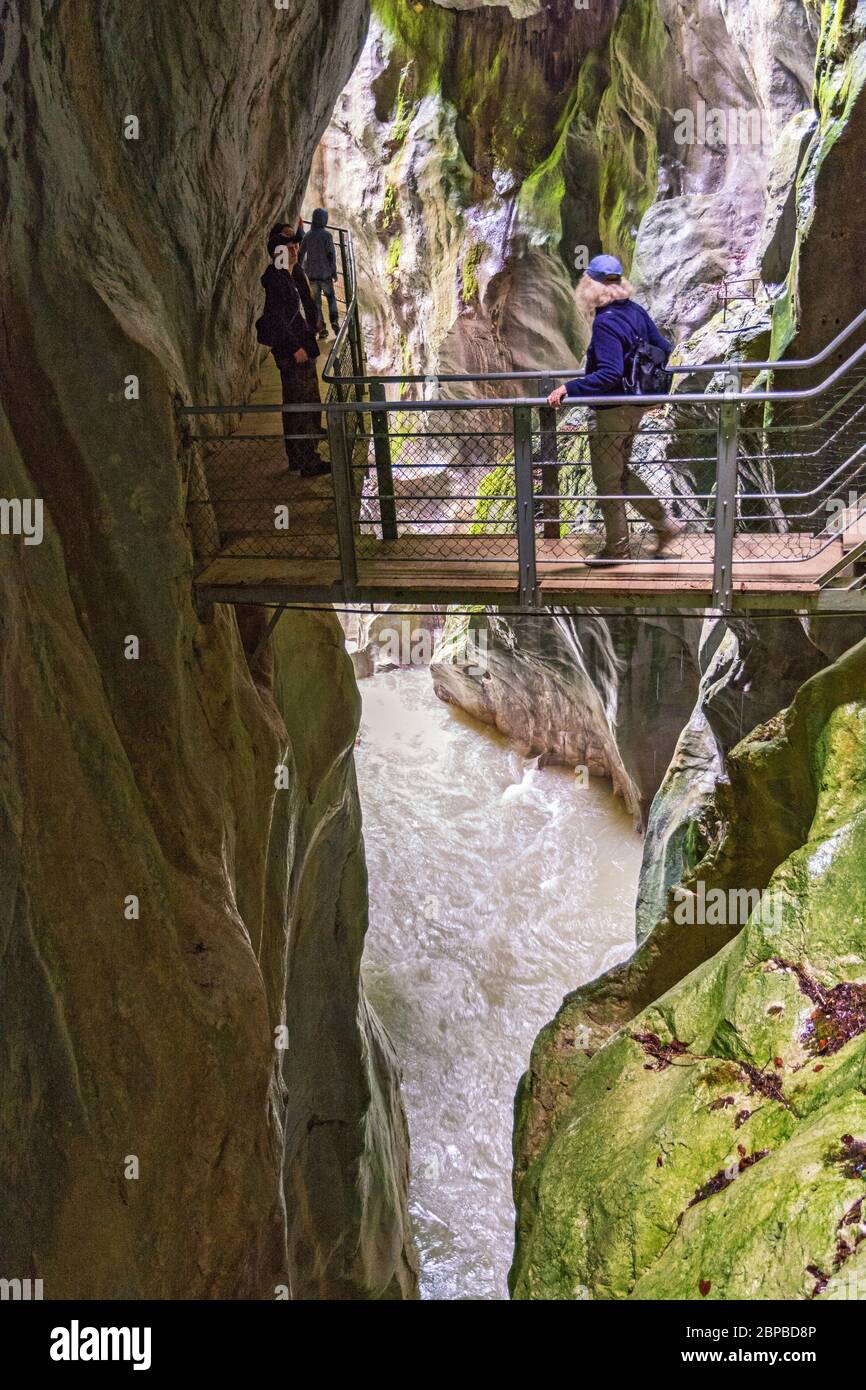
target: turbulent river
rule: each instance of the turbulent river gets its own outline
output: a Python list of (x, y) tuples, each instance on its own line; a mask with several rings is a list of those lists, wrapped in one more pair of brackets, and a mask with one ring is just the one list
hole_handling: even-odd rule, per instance
[(623, 809), (601, 782), (583, 788), (572, 772), (527, 763), (498, 735), (435, 698), (428, 669), (382, 673), (362, 682), (363, 714), (357, 757), (370, 879), (370, 926), (363, 965), (367, 992), (401, 1056), (412, 1149), (411, 1209), (421, 1257), (423, 1297), (439, 1299), (504, 1299), (514, 1236), (510, 1181), (512, 1104), (537, 1031), (554, 1015), (564, 994), (628, 955), (632, 945), (640, 841)]

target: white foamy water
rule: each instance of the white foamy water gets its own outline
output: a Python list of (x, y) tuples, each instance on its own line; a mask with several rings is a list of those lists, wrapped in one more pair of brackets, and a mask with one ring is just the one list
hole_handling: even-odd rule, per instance
[(363, 968), (368, 994), (401, 1056), (412, 1149), (411, 1209), (422, 1262), (423, 1295), (434, 1299), (497, 1299), (507, 1297), (506, 1278), (512, 1254), (513, 1214), (510, 1183), (512, 1111), (515, 1089), (538, 1030), (553, 1016), (564, 994), (624, 958), (634, 947), (634, 901), (642, 845), (630, 819), (602, 782), (582, 789), (572, 772), (528, 764), (497, 735), (435, 698), (429, 670), (390, 672), (362, 682), (363, 714), (357, 757), (370, 885), (371, 918)]

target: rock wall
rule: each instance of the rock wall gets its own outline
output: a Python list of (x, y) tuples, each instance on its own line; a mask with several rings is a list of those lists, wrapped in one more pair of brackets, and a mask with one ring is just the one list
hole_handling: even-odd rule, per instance
[(565, 611), (538, 619), (477, 614), (467, 620), (475, 636), (466, 643), (466, 618), (450, 617), (431, 669), (438, 696), (457, 704), (510, 738), (526, 754), (570, 766), (586, 766), (590, 775), (608, 778), (640, 826), (645, 825), (649, 807), (693, 707), (692, 690), (698, 681), (696, 624), (681, 624), (678, 619), (605, 619), (590, 615), (572, 616)]
[(703, 627), (697, 657), (700, 679), (698, 701), (679, 737), (659, 790), (651, 804), (636, 907), (637, 942), (640, 947), (666, 915), (668, 893), (695, 864), (697, 848), (704, 842), (707, 812), (717, 786), (726, 780), (726, 756), (748, 731), (765, 722), (792, 699), (801, 685), (828, 663), (797, 622), (767, 622), (741, 618), (731, 623), (708, 619)]
[[(862, 652), (824, 669), (863, 630), (855, 624), (741, 622), (700, 630), (675, 615), (649, 633), (637, 623), (590, 618), (577, 629), (472, 617), (490, 638), (486, 669), (471, 671), (461, 655), (462, 624), (452, 621), (433, 669), (438, 691), (506, 732), (529, 753), (592, 764), (649, 822), (638, 909), (639, 948), (632, 960), (570, 997), (538, 1042), (519, 1098), (515, 1182), (519, 1222), (513, 1289), (518, 1297), (831, 1297), (859, 1260), (845, 1230), (859, 1210), (859, 1165), (847, 1148), (866, 1120), (859, 1103), (860, 1034), (838, 1037), (837, 1010), (861, 1013), (865, 955), (858, 922), (839, 905), (863, 886), (854, 869), (862, 791), (857, 771), (864, 669)], [(571, 304), (575, 248), (615, 250), (627, 262), (642, 298), (690, 358), (817, 352), (863, 306), (857, 286), (863, 215), (850, 197), (862, 146), (864, 53), (862, 5), (702, 0), (626, 0), (582, 12), (569, 5), (513, 8), (378, 5), (358, 77), (345, 92), (314, 165), (313, 197), (362, 227), (372, 362), (390, 370), (442, 371), (567, 366), (585, 346)], [(783, 926), (682, 927), (672, 918), (671, 892), (700, 880), (730, 893), (781, 884), (786, 910)], [(677, 112), (702, 107), (759, 119), (757, 138), (678, 142)], [(754, 275), (758, 288), (718, 314), (719, 283)], [(820, 1028), (831, 1028), (832, 1064), (811, 1057)], [(786, 1231), (783, 1259), (772, 1242)]]
[(222, 610), (205, 626), (193, 611), (185, 471), (173, 401), (244, 398), (252, 365), (264, 232), (278, 213), (296, 207), (314, 150), (363, 42), (367, 18), (364, 0), (297, 0), (286, 10), (219, 0), (193, 13), (168, 1), (135, 6), (9, 4), (0, 69), (0, 226), (6, 251), (0, 271), (0, 493), (44, 500), (44, 543), (0, 536), (0, 823), (3, 1051), (0, 1072), (0, 1272), (44, 1279), (45, 1297), (227, 1298), (412, 1296), (416, 1276), (405, 1208), (406, 1140), (391, 1046), (363, 1001), (358, 970), (366, 918), (364, 864), (352, 760), (358, 697), (335, 619), (320, 614), (285, 622), (271, 657), (249, 669), (263, 615)]
[[(357, 237), (371, 364), (389, 371), (437, 372), (561, 367), (580, 359), (585, 330), (574, 314), (572, 291), (581, 261), (575, 250), (613, 249), (630, 266), (642, 297), (689, 357), (702, 360), (769, 350), (773, 296), (787, 275), (797, 236), (796, 185), (798, 165), (819, 121), (810, 96), (818, 37), (816, 12), (801, 0), (721, 4), (716, 0), (616, 0), (582, 9), (560, 0), (546, 7), (428, 6), (419, 11), (396, 0), (379, 0), (361, 62), (342, 96), (314, 162), (308, 201), (325, 202)], [(616, 656), (614, 681), (601, 663), (599, 687), (590, 691), (599, 643), (554, 629), (540, 646), (528, 625), (500, 623), (488, 633), (497, 671), (483, 683), (437, 662), (437, 689), (545, 755), (568, 761), (582, 749), (609, 768), (614, 783), (645, 816), (698, 696), (697, 624), (675, 616), (648, 629), (626, 618), (590, 624)], [(764, 279), (755, 301), (745, 296), (719, 312), (719, 282), (748, 275)], [(706, 129), (715, 111), (728, 123), (721, 137)], [(751, 675), (773, 697), (772, 669)], [(694, 140), (685, 142), (684, 111), (692, 112)], [(824, 664), (816, 650), (811, 671)]]
[[(787, 710), (761, 725), (733, 751), (724, 747), (737, 722), (738, 688), (753, 702), (756, 691), (741, 662), (778, 673), (782, 685), (797, 686), (820, 649), (832, 656), (857, 636), (858, 624), (814, 624), (798, 636), (793, 625), (782, 643), (774, 624), (760, 625), (772, 648), (763, 654), (728, 631), (704, 665), (701, 695), (651, 812), (638, 909), (640, 947), (630, 961), (567, 998), (555, 1020), (539, 1037), (518, 1100), (515, 1177), (519, 1230), (512, 1286), (517, 1297), (752, 1298), (862, 1298), (862, 1256), (856, 1232), (862, 1194), (859, 1155), (865, 1120), (860, 1091), (866, 957), (862, 927), (859, 831), (864, 807), (860, 772), (866, 654), (862, 643), (805, 683)], [(815, 89), (815, 119), (798, 176), (795, 201), (796, 240), (785, 294), (774, 307), (774, 347), (801, 356), (818, 351), (861, 308), (851, 251), (862, 239), (860, 208), (843, 199), (858, 152), (863, 108), (864, 36), (859, 6), (825, 6)], [(724, 919), (721, 926), (683, 924), (676, 905), (701, 886), (727, 895), (758, 889), (769, 895), (770, 913)], [(819, 271), (838, 252), (839, 278)]]
[[(770, 282), (784, 280), (794, 240), (792, 193), (798, 157), (814, 119), (810, 97), (817, 39), (816, 12), (802, 1), (609, 0), (583, 8), (561, 0), (543, 6), (427, 5), (420, 9), (396, 0), (377, 0), (362, 61), (340, 99), (314, 163), (308, 201), (328, 204), (336, 220), (352, 227), (360, 249), (362, 295), (374, 367), (425, 372), (566, 366), (579, 357), (585, 344), (570, 301), (582, 252), (615, 251), (633, 268), (644, 298), (672, 334), (682, 340), (714, 314), (722, 278), (759, 274), (765, 259)], [(702, 105), (705, 111), (743, 112), (744, 131), (722, 140), (705, 134), (686, 144), (680, 112)]]
[[(757, 1299), (862, 1298), (864, 1251), (860, 1234), (866, 1118), (861, 1076), (866, 1055), (866, 951), (863, 864), (866, 643), (805, 683), (788, 710), (755, 731), (729, 755), (727, 778), (711, 796), (684, 889), (724, 894), (720, 925), (689, 924), (670, 897), (667, 916), (633, 960), (571, 996), (538, 1040), (518, 1101), (515, 1178), (519, 1233), (511, 1286), (517, 1298)], [(763, 889), (765, 897), (744, 922), (732, 893)]]
[[(821, 350), (864, 307), (860, 255), (864, 234), (864, 212), (860, 201), (850, 197), (852, 181), (862, 164), (866, 133), (866, 17), (856, 0), (838, 0), (823, 7), (814, 89), (815, 126), (797, 175), (794, 204), (795, 240), (784, 294), (775, 305), (773, 323), (774, 352), (806, 359)], [(863, 337), (853, 337), (829, 362), (815, 369), (813, 379), (821, 380)]]

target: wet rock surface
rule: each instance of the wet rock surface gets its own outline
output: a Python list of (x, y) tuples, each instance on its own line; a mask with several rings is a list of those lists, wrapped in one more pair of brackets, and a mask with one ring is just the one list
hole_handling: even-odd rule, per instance
[[(859, 1156), (865, 1121), (861, 1095), (864, 956), (862, 874), (864, 650), (857, 621), (731, 626), (701, 660), (701, 692), (651, 813), (638, 907), (639, 948), (631, 960), (571, 995), (538, 1040), (519, 1096), (515, 1177), (519, 1237), (512, 1286), (517, 1297), (755, 1298), (854, 1297), (863, 1266)], [(805, 143), (794, 206), (774, 175), (777, 230), (765, 245), (765, 267), (796, 230), (786, 290), (773, 311), (773, 346), (803, 357), (817, 351), (861, 308), (850, 248), (860, 234), (858, 209), (843, 206), (862, 127), (863, 30), (858, 7), (841, 4), (824, 12), (812, 119), (788, 135)], [(692, 898), (702, 884), (705, 892), (773, 891), (773, 913), (710, 924), (676, 920), (676, 899)], [(841, 277), (827, 293), (817, 267), (838, 239)], [(646, 1058), (646, 1038), (654, 1038), (655, 1060)]]
[[(383, 0), (374, 5), (369, 39), (315, 159), (309, 195), (354, 229), (359, 245), (370, 363), (394, 371), (452, 372), (564, 367), (582, 356), (587, 327), (575, 315), (572, 292), (581, 264), (576, 248), (617, 252), (685, 361), (764, 355), (770, 348), (772, 312), (765, 288), (753, 299), (743, 277), (759, 274), (762, 263), (776, 288), (785, 279), (796, 240), (795, 190), (798, 165), (818, 122), (811, 98), (813, 60), (819, 42), (815, 14), (798, 0), (775, 0), (767, 6), (669, 0), (575, 8), (563, 0), (547, 7), (427, 6), (420, 12)], [(482, 682), (444, 655), (436, 670), (437, 690), (541, 754), (604, 769), (643, 821), (697, 697), (694, 622), (673, 614), (652, 624), (595, 620), (586, 660), (555, 630), (543, 644), (526, 624), (497, 621), (520, 640), (491, 642), (495, 670)], [(738, 737), (793, 693), (784, 669), (799, 662), (803, 680), (822, 663), (804, 658), (798, 632), (787, 656), (783, 624), (770, 643), (782, 666), (768, 659), (756, 675), (764, 645), (752, 628), (749, 689), (763, 692), (737, 712)], [(713, 114), (741, 113), (745, 125), (718, 137), (703, 129)], [(594, 691), (594, 645), (615, 652), (614, 672), (603, 661)], [(700, 480), (673, 474), (674, 493), (701, 490)], [(719, 311), (719, 286), (725, 278), (737, 280), (726, 309)], [(692, 114), (695, 138), (687, 139), (682, 113)], [(436, 392), (464, 391), (445, 382)], [(444, 471), (436, 491), (449, 492)]]
[[(0, 538), (0, 823), (3, 1049), (0, 1090), (1, 1269), (44, 1279), (45, 1298), (274, 1298), (279, 1288), (310, 1297), (411, 1297), (416, 1277), (405, 1211), (406, 1142), (392, 1049), (362, 1000), (358, 966), (366, 919), (365, 873), (352, 761), (358, 694), (333, 616), (297, 617), (252, 672), (248, 664), (265, 615), (220, 609), (203, 625), (192, 606), (192, 557), (185, 522), (186, 465), (173, 401), (238, 400), (249, 390), (266, 227), (299, 198), (317, 141), (362, 44), (368, 12), (359, 0), (326, 7), (304, 0), (289, 13), (219, 1), (194, 14), (169, 3), (129, 7), (12, 5), (4, 40), (0, 298), (1, 494), (44, 499), (46, 536), (40, 547)], [(299, 80), (313, 61), (320, 77), (313, 87)]]
[[(805, 127), (813, 118), (810, 96), (817, 35), (816, 16), (801, 0), (775, 0), (769, 5), (654, 0), (575, 7), (566, 0), (544, 5), (427, 5), (420, 12), (395, 0), (377, 0), (365, 52), (339, 103), (314, 164), (310, 194), (352, 227), (362, 247), (362, 297), (371, 331), (370, 361), (387, 370), (458, 371), (564, 367), (581, 356), (586, 331), (574, 321), (570, 290), (583, 263), (577, 252), (613, 251), (633, 269), (643, 297), (671, 335), (684, 340), (713, 313), (721, 279), (756, 274), (762, 257), (772, 260), (773, 278), (784, 280), (794, 237), (790, 200)], [(705, 132), (708, 113), (746, 112), (754, 124), (719, 138)], [(687, 139), (681, 113), (704, 111), (703, 138)]]
[(540, 1036), (519, 1097), (515, 1181), (519, 1218), (512, 1291), (519, 1298), (582, 1297), (691, 1299), (708, 1294), (718, 1298), (844, 1297), (843, 1281), (863, 1265), (858, 1240), (839, 1240), (864, 1184), (855, 1160), (866, 1122), (862, 1093), (864, 945), (862, 859), (866, 649), (863, 644), (804, 684), (788, 710), (748, 736), (728, 757), (728, 779), (712, 795), (705, 847), (682, 883), (730, 890), (748, 885), (767, 892), (773, 911), (755, 908), (745, 923), (678, 925), (671, 893), (669, 912), (631, 961), (567, 998), (556, 1020)]

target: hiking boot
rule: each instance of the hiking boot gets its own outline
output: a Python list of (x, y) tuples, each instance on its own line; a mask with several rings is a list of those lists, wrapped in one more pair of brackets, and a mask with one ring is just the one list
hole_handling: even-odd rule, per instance
[(670, 548), (684, 532), (686, 528), (682, 523), (671, 521), (665, 529), (657, 534), (657, 542), (653, 558), (667, 558), (671, 556)]
[(629, 562), (631, 558), (629, 551), (612, 551), (605, 547), (594, 554), (584, 557), (584, 563), (588, 565), (614, 565)]
[(313, 478), (330, 474), (331, 470), (330, 464), (321, 461), (316, 464), (307, 465), (301, 468), (300, 472), (302, 478)]

